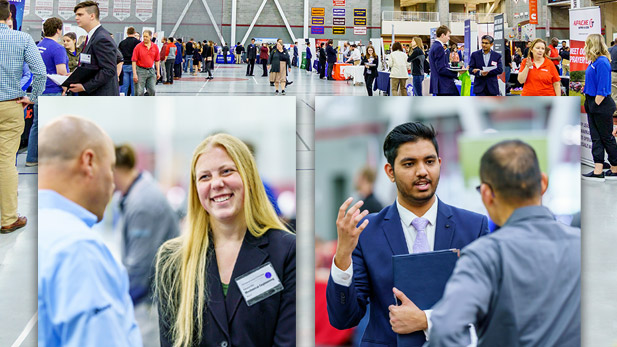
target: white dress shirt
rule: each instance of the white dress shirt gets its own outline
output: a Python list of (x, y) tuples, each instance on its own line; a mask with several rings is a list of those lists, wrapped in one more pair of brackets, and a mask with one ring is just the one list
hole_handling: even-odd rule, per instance
[[(99, 24), (96, 26), (88, 32), (87, 36), (88, 44), (91, 40), (92, 38), (92, 36), (97, 29), (102, 25), (100, 24)], [(84, 48), (85, 50), (85, 45)]]

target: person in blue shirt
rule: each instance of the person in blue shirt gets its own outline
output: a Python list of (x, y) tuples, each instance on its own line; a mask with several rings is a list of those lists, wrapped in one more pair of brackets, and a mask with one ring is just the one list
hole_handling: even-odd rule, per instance
[(47, 347), (116, 346), (142, 346), (140, 331), (135, 321), (133, 306), (129, 292), (129, 282), (126, 269), (114, 257), (99, 237), (93, 232), (92, 227), (103, 218), (104, 212), (114, 190), (113, 168), (115, 164), (114, 146), (108, 135), (93, 122), (74, 116), (63, 116), (47, 124), (40, 132), (38, 214), (39, 222), (38, 253), (38, 345)]
[[(608, 50), (602, 36), (598, 34), (592, 34), (587, 37), (585, 44), (585, 50), (586, 58), (591, 62), (586, 70), (584, 91), (585, 95), (584, 107), (587, 114), (592, 144), (592, 154), (595, 166), (593, 171), (582, 175), (583, 179), (601, 181), (608, 180), (617, 180), (617, 143), (612, 134), (613, 124), (613, 115), (617, 106), (611, 97), (611, 70)], [(604, 153), (608, 154), (608, 160), (611, 166), (609, 170), (603, 173)]]

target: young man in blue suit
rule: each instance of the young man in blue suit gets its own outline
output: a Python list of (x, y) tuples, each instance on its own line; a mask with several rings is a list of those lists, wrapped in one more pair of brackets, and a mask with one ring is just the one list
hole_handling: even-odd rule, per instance
[(443, 25), (437, 28), (436, 33), (437, 39), (433, 42), (429, 51), (429, 61), (431, 74), (430, 77), (430, 93), (437, 96), (459, 96), (460, 94), (454, 82), (458, 75), (455, 71), (449, 70), (450, 66), (448, 55), (447, 55), (443, 46), (450, 40), (450, 30), (447, 26)]
[[(484, 35), (481, 40), (482, 49), (472, 53), (470, 60), (469, 69), (475, 77), (474, 84), (474, 94), (478, 96), (496, 96), (500, 95), (498, 81), (498, 77), (503, 71), (501, 59), (501, 55), (491, 49), (494, 41), (493, 37), (488, 35)], [(495, 69), (488, 71), (483, 71), (483, 67), (492, 67)]]
[[(393, 288), (392, 255), (415, 253), (454, 248), (460, 249), (488, 232), (487, 217), (445, 204), (435, 196), (439, 180), (441, 162), (434, 129), (418, 122), (397, 125), (386, 137), (383, 148), (388, 162), (385, 166), (385, 172), (397, 188), (397, 199), (393, 204), (376, 213), (368, 215), (367, 211), (359, 211), (364, 202), (359, 201), (347, 211), (353, 200), (348, 198), (340, 208), (337, 219), (338, 242), (327, 290), (327, 303), (330, 322), (337, 329), (353, 328), (363, 317), (370, 301), (370, 319), (360, 346), (396, 346), (396, 334), (413, 334), (417, 346), (423, 345), (431, 311), (422, 312), (401, 292)], [(402, 305), (395, 307), (393, 293), (402, 301)]]

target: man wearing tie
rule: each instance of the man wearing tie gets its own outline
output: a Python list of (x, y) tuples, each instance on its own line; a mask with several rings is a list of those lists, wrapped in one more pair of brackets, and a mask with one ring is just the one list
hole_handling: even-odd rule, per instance
[(257, 56), (257, 48), (255, 44), (255, 40), (256, 39), (252, 38), (250, 43), (247, 48), (247, 67), (246, 76), (254, 76), (253, 72), (254, 70), (255, 61)]
[(89, 79), (80, 83), (71, 84), (69, 90), (80, 95), (95, 96), (119, 96), (118, 76), (117, 73), (118, 53), (116, 45), (110, 33), (101, 26), (99, 19), (99, 8), (97, 2), (93, 1), (84, 1), (75, 6), (74, 11), (77, 24), (88, 33), (82, 53), (80, 55), (80, 66), (96, 69), (96, 73)]
[[(404, 294), (393, 287), (392, 256), (463, 247), (488, 232), (488, 222), (485, 216), (448, 205), (434, 195), (439, 181), (441, 159), (438, 153), (438, 146), (434, 129), (418, 122), (400, 124), (387, 135), (383, 147), (387, 163), (384, 168), (387, 175), (397, 188), (397, 200), (377, 213), (370, 214), (366, 211), (359, 211), (364, 202), (360, 200), (347, 211), (353, 200), (348, 198), (340, 208), (337, 219), (338, 242), (327, 290), (327, 303), (330, 322), (336, 329), (346, 329), (356, 326), (365, 315), (367, 304), (371, 304), (369, 321), (360, 346), (396, 346), (396, 334), (413, 334), (414, 347), (422, 346), (426, 340), (425, 332), (428, 328), (430, 312), (418, 309)], [(394, 307), (394, 294), (404, 304)]]
[[(472, 53), (470, 60), (469, 69), (475, 77), (474, 84), (474, 94), (478, 96), (496, 96), (500, 95), (498, 81), (498, 77), (503, 71), (501, 59), (501, 55), (490, 48), (492, 48), (494, 39), (488, 35), (483, 35), (481, 41), (482, 49)], [(492, 70), (482, 70), (485, 68), (492, 68)]]
[(456, 96), (460, 95), (454, 81), (457, 76), (457, 72), (450, 70), (450, 66), (448, 57), (443, 46), (450, 40), (450, 30), (447, 26), (443, 25), (437, 28), (436, 33), (437, 39), (433, 42), (429, 52), (429, 59), (431, 75), (430, 78), (430, 88), (429, 92), (434, 95), (441, 96)]

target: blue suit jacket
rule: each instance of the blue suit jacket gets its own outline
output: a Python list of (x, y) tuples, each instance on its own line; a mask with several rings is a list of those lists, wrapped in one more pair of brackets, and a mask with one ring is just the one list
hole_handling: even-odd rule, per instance
[(460, 95), (453, 80), (458, 76), (457, 72), (452, 71), (447, 68), (450, 66), (448, 57), (443, 48), (443, 44), (437, 40), (433, 42), (433, 43), (429, 51), (430, 77), (430, 88), (429, 92), (436, 95), (441, 94)]
[[(474, 74), (475, 78), (474, 83), (474, 93), (484, 92), (488, 94), (496, 96), (499, 95), (499, 88), (497, 78), (503, 71), (501, 60), (501, 54), (491, 50), (489, 65), (490, 67), (494, 62), (497, 66), (497, 69), (491, 71), (485, 76), (481, 76), (480, 72)], [(482, 49), (472, 53), (470, 59), (469, 70), (470, 72), (476, 69), (481, 69), (485, 66)]]
[[(367, 303), (371, 304), (370, 319), (362, 340), (361, 346), (396, 346), (396, 335), (391, 329), (388, 306), (394, 303), (393, 292), (392, 255), (409, 254), (396, 204), (395, 202), (378, 213), (368, 215), (369, 223), (365, 230), (361, 233), (358, 244), (353, 253), (353, 281), (349, 287), (336, 285), (330, 276), (327, 288), (327, 307), (331, 325), (338, 329), (355, 327), (365, 314)], [(438, 206), (434, 250), (439, 250), (456, 248), (460, 249), (488, 232), (488, 222), (485, 216), (448, 205), (438, 200)], [(424, 333), (421, 331), (413, 333), (417, 342), (416, 346), (421, 346), (425, 341)]]

